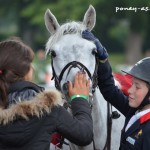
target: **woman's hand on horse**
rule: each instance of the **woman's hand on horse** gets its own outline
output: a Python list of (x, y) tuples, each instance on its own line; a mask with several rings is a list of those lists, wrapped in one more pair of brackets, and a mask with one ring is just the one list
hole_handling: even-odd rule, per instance
[(89, 96), (90, 82), (91, 81), (86, 79), (86, 74), (83, 72), (79, 72), (75, 75), (75, 79), (73, 84), (70, 80), (69, 83), (69, 95), (70, 97), (74, 95), (82, 95)]
[(92, 33), (87, 30), (86, 30), (82, 32), (82, 37), (86, 39), (94, 42), (96, 46), (98, 55), (98, 58), (101, 60), (106, 60), (108, 56), (107, 49), (106, 51), (105, 47), (103, 47), (101, 43), (98, 39), (98, 38), (95, 37)]

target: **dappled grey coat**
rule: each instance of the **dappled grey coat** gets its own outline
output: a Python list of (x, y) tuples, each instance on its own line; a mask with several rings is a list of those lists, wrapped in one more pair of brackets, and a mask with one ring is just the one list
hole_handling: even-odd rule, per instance
[[(61, 133), (63, 136), (76, 144), (80, 145), (84, 145), (89, 144), (92, 140), (93, 134), (92, 125), (91, 112), (89, 104), (86, 100), (77, 98), (76, 100), (72, 101), (71, 105), (74, 117), (71, 116), (64, 108), (59, 105), (61, 101), (61, 96), (58, 91), (54, 90), (49, 92), (41, 92), (35, 96), (30, 100), (28, 100), (17, 102), (11, 105), (6, 109), (0, 109), (0, 150), (49, 150), (49, 147), (52, 133), (57, 132)], [(19, 97), (19, 92), (18, 95)]]

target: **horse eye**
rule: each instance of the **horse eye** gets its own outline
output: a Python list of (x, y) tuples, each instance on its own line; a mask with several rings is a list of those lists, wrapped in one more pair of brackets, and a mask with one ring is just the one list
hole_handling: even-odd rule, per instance
[(56, 57), (56, 53), (53, 49), (50, 53), (51, 53), (51, 55), (53, 58)]
[(92, 49), (92, 55), (96, 55), (97, 53), (96, 49), (94, 49), (96, 48)]

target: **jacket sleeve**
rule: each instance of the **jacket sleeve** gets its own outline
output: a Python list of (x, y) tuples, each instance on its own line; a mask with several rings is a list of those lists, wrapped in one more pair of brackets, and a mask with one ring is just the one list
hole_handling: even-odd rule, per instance
[(70, 141), (77, 145), (82, 146), (84, 146), (90, 144), (93, 138), (93, 124), (91, 114), (91, 110), (90, 106), (86, 100), (82, 98), (75, 98), (71, 103), (72, 116), (71, 114), (69, 114), (62, 106), (58, 115), (59, 115), (57, 123), (57, 131)]
[(101, 92), (106, 101), (108, 101), (110, 103), (124, 115), (126, 116), (126, 115), (130, 108), (128, 104), (128, 97), (125, 96), (120, 89), (116, 86), (115, 85), (114, 79), (112, 74), (112, 70), (108, 60), (104, 63), (99, 63), (98, 70), (98, 85)]
[(142, 148), (141, 150), (149, 150), (150, 148), (150, 133), (149, 122), (148, 125), (146, 127), (143, 139)]

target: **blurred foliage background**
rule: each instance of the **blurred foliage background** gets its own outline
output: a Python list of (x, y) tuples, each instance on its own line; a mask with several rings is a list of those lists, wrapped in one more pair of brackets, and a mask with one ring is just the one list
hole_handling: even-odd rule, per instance
[[(97, 20), (96, 25), (93, 32), (101, 41), (108, 51), (110, 55), (110, 61), (112, 62), (114, 70), (116, 65), (123, 63), (131, 65), (144, 56), (149, 54), (150, 44), (149, 46), (150, 36), (150, 9), (150, 4), (149, 0), (42, 0), (0, 0), (0, 40), (6, 39), (11, 36), (18, 36), (29, 45), (36, 51), (39, 49), (45, 49), (45, 44), (49, 36), (44, 23), (44, 14), (47, 8), (49, 8), (57, 18), (59, 23), (63, 23), (68, 20), (73, 20), (82, 21), (84, 14), (88, 8), (91, 3), (95, 7), (97, 14)], [(117, 8), (121, 9), (125, 8), (129, 8), (134, 10), (119, 10), (116, 12)]]

